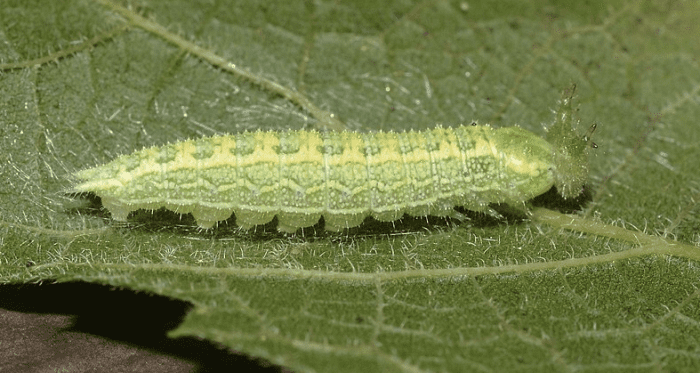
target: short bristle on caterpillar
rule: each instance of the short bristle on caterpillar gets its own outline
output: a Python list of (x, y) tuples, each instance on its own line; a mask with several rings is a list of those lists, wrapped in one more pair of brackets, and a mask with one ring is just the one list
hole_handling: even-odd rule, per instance
[(166, 208), (181, 214), (192, 213), (200, 227), (209, 228), (235, 214), (237, 224), (245, 229), (268, 223), (277, 215), (279, 231), (294, 232), (300, 228), (314, 226), (323, 215), (326, 230), (336, 231), (357, 226), (368, 216), (384, 221), (394, 221), (405, 214), (446, 216), (454, 213), (453, 206), (460, 206), (476, 211), (488, 210), (491, 203), (502, 203), (517, 206), (547, 191), (554, 185), (564, 198), (576, 197), (581, 191), (588, 174), (588, 136), (578, 136), (572, 127), (571, 91), (562, 98), (556, 119), (545, 140), (519, 127), (494, 128), (475, 124), (450, 128), (439, 127), (426, 131), (362, 133), (348, 132), (286, 131), (252, 132), (182, 141), (121, 156), (104, 165), (77, 172), (74, 177), (83, 181), (71, 190), (76, 193), (95, 192), (115, 220), (124, 221), (130, 212), (140, 209)]

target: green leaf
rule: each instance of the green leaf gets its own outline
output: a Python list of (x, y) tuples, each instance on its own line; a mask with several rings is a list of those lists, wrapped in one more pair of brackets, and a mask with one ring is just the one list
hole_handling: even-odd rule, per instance
[[(44, 280), (85, 281), (143, 290), (191, 302), (195, 307), (171, 336), (197, 336), (301, 372), (326, 371), (694, 371), (700, 364), (699, 179), (696, 166), (700, 155), (700, 89), (698, 3), (678, 1), (616, 2), (359, 1), (258, 2), (163, 1), (113, 2), (106, 0), (31, 1), (5, 0), (0, 8), (0, 124), (1, 158), (0, 283), (17, 283)], [(114, 224), (97, 199), (65, 193), (72, 185), (70, 174), (142, 148), (195, 137), (249, 130), (330, 129), (407, 131), (477, 121), (498, 126), (519, 125), (543, 136), (563, 89), (575, 82), (581, 131), (598, 122), (586, 198), (575, 201), (576, 217), (552, 211), (571, 208), (540, 197), (530, 219), (501, 221), (468, 212), (469, 221), (408, 217), (394, 224), (367, 221), (360, 227), (338, 235), (311, 228), (293, 237), (277, 233), (273, 224), (244, 233), (230, 220), (211, 232), (198, 230), (192, 218), (163, 211), (134, 213), (127, 226)]]

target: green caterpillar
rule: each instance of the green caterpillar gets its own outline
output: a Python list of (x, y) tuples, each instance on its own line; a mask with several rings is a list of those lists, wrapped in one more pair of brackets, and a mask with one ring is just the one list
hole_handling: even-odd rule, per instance
[(475, 124), (453, 128), (435, 128), (427, 131), (398, 133), (390, 132), (369, 133), (300, 131), (276, 132), (253, 132), (189, 140), (146, 149), (119, 157), (107, 164), (78, 172), (75, 177), (83, 182), (74, 187), (73, 192), (94, 192), (116, 220), (124, 221), (131, 211), (164, 207), (181, 214), (192, 213), (201, 228), (210, 228), (235, 213), (237, 224), (245, 229), (270, 222), (277, 215), (279, 231), (290, 232), (316, 224), (323, 215), (326, 229), (336, 231), (359, 225), (368, 215), (385, 222), (400, 219), (405, 213), (415, 216), (435, 215), (439, 216), (452, 215), (454, 205), (477, 211), (488, 210), (491, 203), (503, 203), (515, 206), (547, 191), (554, 185), (565, 199), (580, 195), (588, 173), (589, 136), (578, 136), (573, 129), (571, 95), (563, 95), (556, 119), (545, 140), (519, 127), (494, 128)]

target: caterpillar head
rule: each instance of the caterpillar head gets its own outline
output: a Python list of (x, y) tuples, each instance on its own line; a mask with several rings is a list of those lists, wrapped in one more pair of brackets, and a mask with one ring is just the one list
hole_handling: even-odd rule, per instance
[(555, 186), (562, 197), (567, 198), (575, 198), (583, 191), (583, 187), (588, 178), (588, 149), (598, 147), (589, 139), (596, 128), (596, 124), (592, 125), (586, 135), (582, 136), (575, 131), (578, 121), (573, 118), (572, 100), (576, 86), (574, 85), (569, 89), (564, 91), (559, 106), (554, 123), (548, 131), (546, 139), (552, 145), (553, 157)]

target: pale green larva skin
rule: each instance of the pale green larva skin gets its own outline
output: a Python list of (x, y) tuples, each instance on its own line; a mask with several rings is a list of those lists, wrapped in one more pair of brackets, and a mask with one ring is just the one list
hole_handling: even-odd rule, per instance
[(469, 210), (483, 211), (492, 203), (520, 204), (550, 189), (558, 177), (555, 158), (556, 150), (549, 142), (519, 127), (495, 129), (488, 126), (469, 125), (452, 128), (437, 128), (421, 132), (394, 133), (390, 132), (371, 133), (298, 131), (280, 132), (252, 132), (184, 141), (146, 149), (120, 157), (104, 165), (79, 172), (75, 176), (84, 181), (73, 188), (77, 192), (93, 191), (116, 220), (125, 220), (131, 211), (164, 207), (179, 213), (192, 213), (200, 227), (209, 228), (235, 213), (237, 225), (247, 228), (267, 223), (277, 216), (280, 230), (287, 232), (314, 225), (323, 215), (326, 229), (336, 231), (359, 225), (368, 215), (382, 221), (393, 221), (407, 214), (417, 216), (432, 215), (443, 216), (453, 214), (453, 206), (463, 206)]
[(564, 199), (580, 195), (588, 174), (588, 136), (581, 137), (573, 130), (572, 99), (575, 85), (563, 95), (556, 118), (545, 140), (519, 127), (494, 128), (474, 125), (402, 133), (386, 132), (373, 133), (300, 131), (278, 132), (254, 132), (184, 141), (146, 149), (120, 157), (107, 164), (78, 172), (75, 177), (83, 181), (74, 187), (73, 192), (94, 192), (116, 220), (125, 221), (130, 212), (140, 209), (166, 208), (179, 213), (192, 213), (201, 228), (210, 228), (235, 213), (237, 224), (246, 229), (269, 222), (277, 215), (280, 231), (288, 232), (314, 225), (323, 215), (326, 229), (336, 231), (357, 226), (368, 216), (384, 221), (393, 221), (407, 214), (415, 216), (435, 215), (439, 216), (454, 215), (454, 205), (477, 211), (487, 210), (492, 203), (510, 204), (517, 207), (555, 186)]

